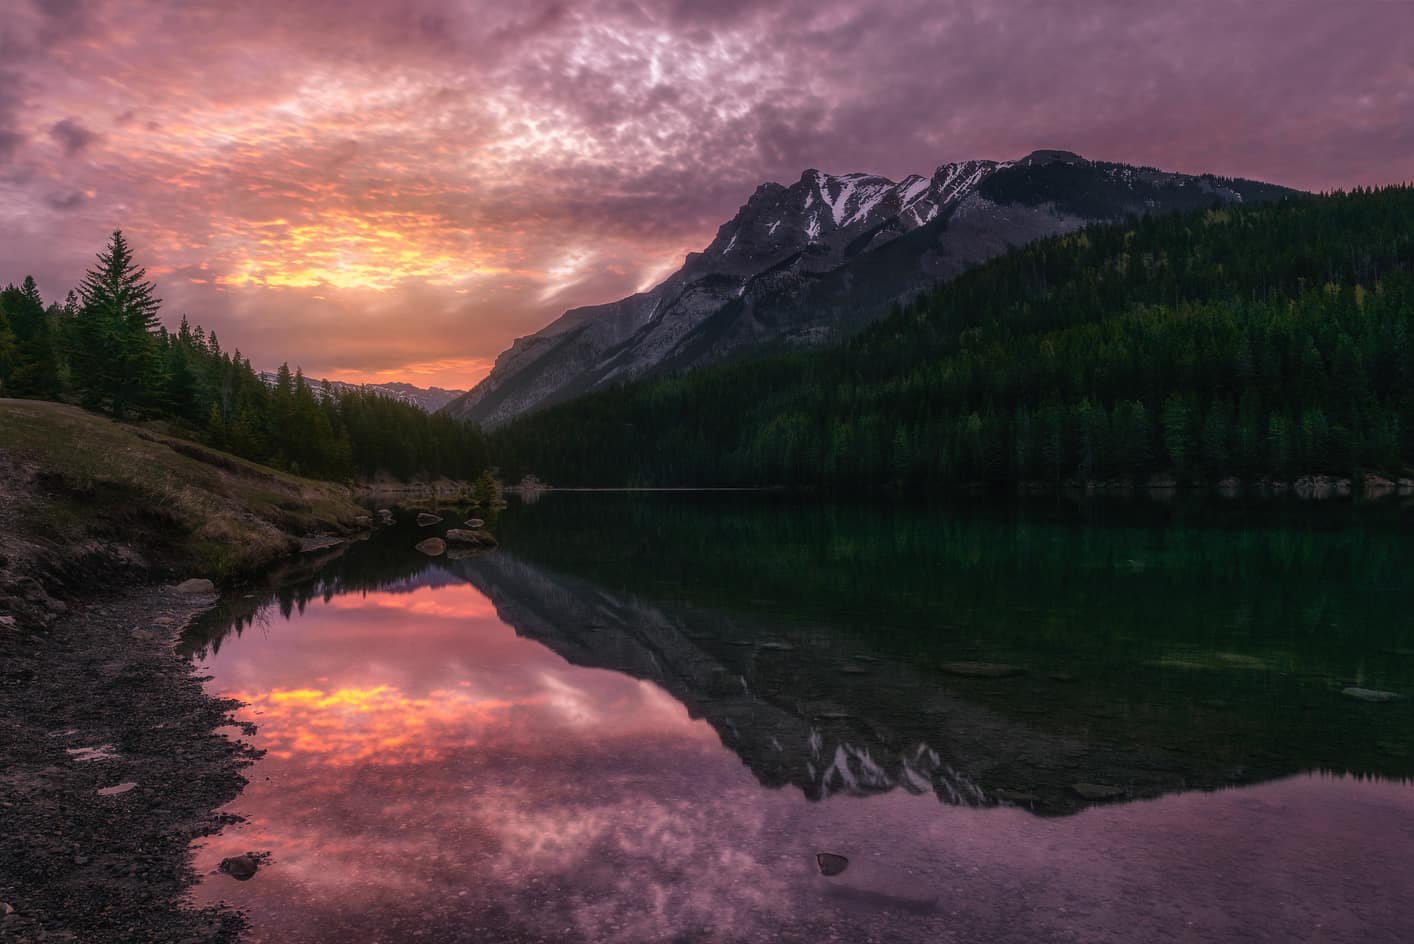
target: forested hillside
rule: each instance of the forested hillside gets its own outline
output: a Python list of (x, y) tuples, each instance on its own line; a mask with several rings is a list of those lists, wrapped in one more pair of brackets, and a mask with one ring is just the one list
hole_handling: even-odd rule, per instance
[(1196, 482), (1233, 474), (1246, 477), (1399, 470), (1414, 461), (1414, 188), (1397, 187), (1142, 219), (1046, 240), (992, 261), (925, 295), (841, 347), (731, 365), (615, 388), (521, 419), (491, 435), (492, 455), (510, 476), (532, 472), (561, 485), (798, 485), (840, 488), (925, 487), (952, 483), (1140, 479), (1162, 471)]
[(403, 479), (443, 476), (471, 479), (486, 467), (485, 443), (478, 429), (443, 415), (429, 415), (417, 407), (365, 389), (317, 388), (283, 364), (273, 385), (266, 383), (239, 351), (224, 351), (217, 337), (182, 321), (179, 330), (169, 333), (156, 319), (160, 303), (120, 231), (115, 234), (76, 292), (71, 291), (63, 304), (45, 305), (31, 277), (0, 292), (0, 396), (73, 401), (120, 418), (168, 420), (180, 432), (242, 457), (307, 476), (338, 480), (386, 475)]

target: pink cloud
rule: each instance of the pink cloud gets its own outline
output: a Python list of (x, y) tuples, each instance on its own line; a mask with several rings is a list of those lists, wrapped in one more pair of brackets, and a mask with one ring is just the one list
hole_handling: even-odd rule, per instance
[(865, 6), (824, 1), (634, 4), (597, 0), (574, 3), (316, 2), (45, 2), (15, 10), (0, 41), (0, 279), (34, 273), (48, 296), (59, 296), (77, 280), (110, 229), (122, 225), (159, 281), (171, 321), (185, 311), (267, 367), (286, 359), (315, 375), (378, 379), (404, 372), (424, 383), (471, 384), (512, 338), (536, 329), (568, 306), (606, 301), (633, 291), (702, 246), (762, 179), (793, 180), (805, 166), (906, 175), (958, 157), (1011, 157), (1038, 147), (1063, 147), (1095, 157), (1261, 178), (1316, 189), (1407, 179), (1414, 142), (1414, 37), (1405, 4), (1289, 4), (1106, 2), (1075, 8), (1040, 0), (973, 3), (908, 0)]

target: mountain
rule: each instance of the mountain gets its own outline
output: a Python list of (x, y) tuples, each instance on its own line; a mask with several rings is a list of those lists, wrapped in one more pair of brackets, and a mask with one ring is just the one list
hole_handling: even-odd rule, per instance
[[(450, 390), (438, 387), (422, 388), (403, 382), (372, 383), (360, 385), (337, 381), (323, 381), (330, 384), (331, 388), (338, 392), (347, 392), (362, 388), (382, 393), (391, 399), (418, 407), (428, 413), (434, 413), (467, 393), (462, 390)], [(275, 385), (277, 374), (267, 371), (261, 371), (260, 376), (267, 384)], [(317, 390), (322, 382), (317, 381), (312, 384)]]
[(1151, 213), (1272, 199), (1292, 192), (1272, 185), (1090, 161), (1065, 151), (1038, 151), (1016, 162), (970, 161), (941, 165), (931, 177), (911, 176), (899, 182), (863, 173), (836, 176), (809, 169), (793, 185), (762, 184), (703, 252), (689, 254), (682, 268), (651, 290), (609, 304), (573, 309), (536, 334), (517, 340), (480, 384), (446, 408), (451, 414), (491, 426), (582, 393), (641, 377), (721, 362), (762, 345), (808, 346), (836, 339), (885, 314), (891, 304), (1018, 245), (1104, 221)]
[(422, 388), (403, 382), (389, 382), (365, 385), (370, 389), (381, 391), (393, 398), (419, 407), (429, 413), (435, 412), (468, 393), (464, 390), (436, 387)]
[(910, 490), (985, 483), (1029, 490), (1068, 482), (1083, 487), (1245, 481), (1321, 491), (1370, 472), (1375, 488), (1414, 487), (1414, 386), (1414, 187), (1391, 187), (1149, 217), (1045, 239), (978, 265), (840, 344), (746, 359), (671, 376), (642, 378), (519, 418), (492, 432), (488, 446), (504, 476), (532, 474), (560, 486), (792, 486), (853, 492), (890, 487)]

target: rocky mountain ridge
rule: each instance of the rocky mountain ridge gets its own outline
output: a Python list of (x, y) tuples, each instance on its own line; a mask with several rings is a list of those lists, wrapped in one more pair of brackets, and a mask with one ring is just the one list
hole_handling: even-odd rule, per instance
[(641, 377), (720, 362), (763, 347), (821, 344), (843, 336), (886, 313), (890, 305), (1013, 247), (1092, 224), (1146, 214), (1281, 197), (1292, 191), (1266, 184), (1091, 161), (1066, 151), (1037, 151), (1017, 161), (974, 160), (940, 165), (931, 177), (912, 175), (898, 182), (872, 174), (831, 175), (810, 168), (794, 184), (762, 183), (702, 252), (690, 253), (681, 268), (652, 289), (609, 304), (573, 309), (539, 332), (517, 340), (480, 384), (445, 408), (454, 415), (491, 426), (582, 393)]

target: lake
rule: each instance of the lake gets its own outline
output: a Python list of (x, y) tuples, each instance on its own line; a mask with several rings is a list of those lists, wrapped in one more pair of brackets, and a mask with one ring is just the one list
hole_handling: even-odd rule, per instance
[[(238, 592), (183, 641), (217, 693), (243, 699), (264, 757), (247, 771), (251, 783), (229, 809), (247, 820), (197, 845), (199, 869), (251, 850), (270, 857), (251, 881), (211, 873), (196, 892), (200, 903), (228, 902), (249, 912), (252, 941), (579, 941), (1392, 942), (1414, 940), (1414, 700), (1414, 673), (1414, 551), (1400, 506), (1049, 501), (924, 508), (808, 503), (780, 496), (551, 494), (532, 504), (514, 503), (492, 522), (502, 548), (466, 559), (424, 558), (411, 545), (436, 531), (403, 523), (275, 587)], [(822, 875), (818, 852), (847, 857), (843, 873)], [(446, 508), (447, 527), (469, 512)]]

